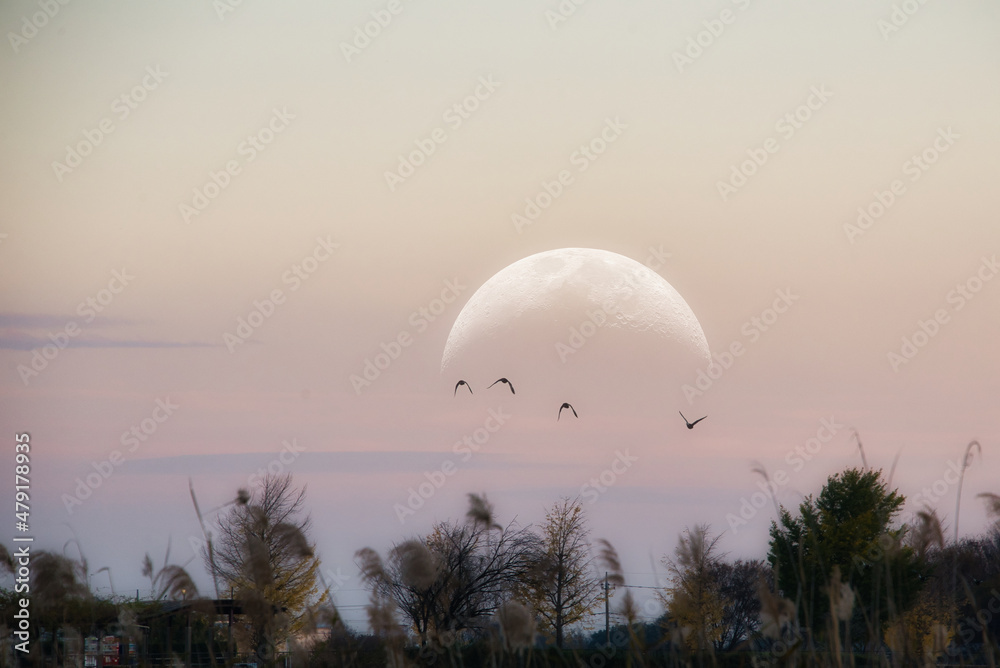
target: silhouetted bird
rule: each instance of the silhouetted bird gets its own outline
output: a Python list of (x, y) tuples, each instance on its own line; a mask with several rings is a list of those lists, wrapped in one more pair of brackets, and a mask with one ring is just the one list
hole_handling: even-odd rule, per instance
[(688, 422), (687, 418), (682, 415), (684, 414), (679, 412), (684, 420), (688, 429), (693, 429), (696, 424), (704, 419), (708, 416), (704, 416), (698, 419), (693, 422)]
[(557, 417), (557, 421), (560, 419), (562, 410), (568, 408), (573, 412), (574, 416), (578, 418), (578, 416), (575, 410), (572, 405), (565, 401), (561, 406), (558, 413)]
[(507, 378), (501, 377), (496, 381), (488, 387), (488, 389), (497, 383), (503, 383), (507, 385), (513, 394), (516, 394), (513, 386)]
[(459, 380), (456, 384), (454, 394), (453, 396), (458, 394), (457, 393), (457, 389), (461, 386), (466, 386), (469, 390), (471, 395), (473, 393), (471, 389), (471, 386), (464, 380)]

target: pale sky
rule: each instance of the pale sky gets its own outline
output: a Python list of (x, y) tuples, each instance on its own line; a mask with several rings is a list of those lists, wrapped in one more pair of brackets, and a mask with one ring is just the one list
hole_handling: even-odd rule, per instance
[[(58, 549), (76, 534), (94, 570), (109, 565), (118, 593), (149, 590), (139, 573), (143, 553), (188, 561), (199, 529), (187, 488), (191, 477), (203, 508), (221, 504), (271, 461), (305, 483), (324, 569), (350, 576), (336, 596), (344, 606), (364, 602), (352, 554), (365, 545), (381, 550), (465, 512), (465, 493), (486, 491), (502, 519), (536, 523), (560, 496), (579, 494), (627, 448), (635, 460), (605, 492), (585, 496), (594, 537), (608, 537), (622, 554), (630, 584), (654, 585), (653, 566), (688, 525), (711, 523), (731, 557), (765, 555), (770, 503), (733, 532), (727, 521), (757, 489), (753, 461), (789, 475), (777, 499), (792, 507), (835, 472), (861, 463), (850, 429), (860, 430), (870, 464), (888, 469), (899, 452), (894, 483), (912, 499), (926, 487), (948, 526), (953, 526), (956, 490), (948, 467), (978, 438), (984, 453), (966, 472), (961, 533), (981, 532), (988, 522), (976, 493), (999, 492), (1000, 297), (997, 155), (1000, 150), (1000, 6), (985, 0), (913, 3), (849, 0), (828, 3), (589, 1), (561, 21), (558, 2), (244, 2), (227, 12), (225, 1), (50, 3), (13, 0), (0, 6), (0, 286), (0, 425), (13, 450), (13, 433), (31, 433), (31, 527), (39, 547)], [(512, 396), (471, 377), (476, 395), (452, 397), (454, 378), (439, 372), (447, 335), (465, 303), (495, 272), (535, 252), (574, 247), (610, 250), (654, 268), (688, 302), (716, 355), (740, 343), (746, 351), (701, 395), (685, 401), (682, 386), (695, 378), (636, 379), (627, 370), (645, 366), (647, 350), (599, 331), (561, 376), (526, 370)], [(457, 472), (402, 524), (394, 508), (448, 460)], [(409, 342), (371, 384), (356, 392), (350, 378), (399, 336)], [(467, 461), (452, 446), (485, 425), (492, 409), (511, 415)], [(64, 499), (118, 451), (121, 464), (69, 513)], [(549, 389), (573, 390), (580, 419), (556, 421)], [(563, 189), (528, 225), (511, 219), (555, 182)], [(238, 344), (237, 322), (277, 292), (278, 300)], [(757, 325), (782, 291), (796, 298), (771, 324)], [(400, 172), (400, 159), (415, 152), (422, 165)], [(708, 419), (688, 432), (677, 413)], [(550, 331), (553, 344), (570, 333), (562, 320)], [(208, 590), (207, 574), (194, 562), (189, 569)], [(362, 610), (347, 607), (346, 617), (364, 626)], [(124, 437), (134, 425), (145, 441)]]

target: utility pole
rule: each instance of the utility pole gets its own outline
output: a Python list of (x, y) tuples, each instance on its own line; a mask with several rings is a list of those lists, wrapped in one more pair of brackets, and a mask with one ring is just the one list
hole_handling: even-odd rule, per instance
[(608, 573), (606, 572), (604, 585), (605, 595), (605, 620), (606, 642), (606, 646), (610, 648), (610, 638), (609, 603), (609, 590)]
[(234, 595), (234, 588), (231, 586), (231, 597), (229, 602), (228, 633), (227, 656), (230, 664), (232, 663), (233, 655), (233, 629), (232, 631), (233, 623), (233, 609), (235, 604)]

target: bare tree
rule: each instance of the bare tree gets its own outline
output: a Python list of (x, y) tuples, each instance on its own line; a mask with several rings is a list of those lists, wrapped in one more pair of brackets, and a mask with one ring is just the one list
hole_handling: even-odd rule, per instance
[(755, 634), (760, 626), (759, 618), (761, 605), (758, 594), (761, 581), (768, 587), (773, 587), (773, 580), (769, 566), (762, 559), (747, 560), (739, 559), (732, 563), (719, 561), (715, 567), (712, 577), (718, 584), (724, 606), (721, 622), (721, 635), (716, 642), (716, 649), (722, 651), (733, 651)]
[[(439, 523), (426, 538), (409, 540), (394, 546), (377, 577), (365, 577), (376, 599), (391, 600), (421, 638), (421, 643), (447, 644), (449, 638), (463, 631), (477, 631), (484, 627), (499, 606), (510, 599), (523, 584), (539, 553), (539, 539), (527, 528), (519, 528), (512, 523), (502, 528), (491, 522), (470, 520), (464, 524)], [(367, 548), (357, 553), (362, 562), (375, 563), (374, 551)]]

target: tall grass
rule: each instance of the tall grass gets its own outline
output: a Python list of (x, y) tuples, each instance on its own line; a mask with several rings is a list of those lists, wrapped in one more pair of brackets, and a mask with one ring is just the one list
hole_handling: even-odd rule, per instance
[[(245, 556), (254, 575), (236, 595), (245, 617), (263, 617), (270, 650), (252, 659), (263, 666), (488, 666), (605, 668), (612, 666), (728, 667), (811, 666), (826, 668), (953, 665), (996, 667), (1000, 649), (1000, 494), (979, 494), (995, 524), (979, 537), (947, 541), (945, 529), (934, 508), (918, 510), (913, 522), (881, 536), (876, 549), (887, 558), (870, 559), (874, 588), (864, 601), (852, 574), (836, 565), (818, 580), (823, 599), (801, 590), (784, 592), (764, 577), (755, 583), (757, 622), (734, 651), (720, 649), (718, 608), (737, 604), (713, 585), (711, 564), (720, 559), (708, 526), (698, 526), (681, 536), (672, 558), (666, 559), (672, 583), (659, 592), (666, 611), (656, 619), (643, 619), (615, 547), (601, 539), (592, 546), (595, 562), (613, 594), (608, 607), (614, 619), (606, 636), (602, 623), (589, 640), (578, 631), (569, 635), (566, 649), (558, 651), (543, 633), (532, 604), (514, 587), (485, 622), (457, 632), (413, 628), (382, 585), (398, 575), (403, 586), (419, 592), (429, 590), (441, 571), (441, 558), (425, 539), (409, 538), (392, 547), (386, 561), (368, 547), (356, 552), (357, 566), (371, 593), (367, 607), (369, 628), (363, 634), (345, 625), (327, 582), (305, 608), (302, 629), (289, 635), (283, 613), (264, 604), (276, 572), (259, 547), (248, 541)], [(159, 566), (147, 553), (138, 571), (149, 580), (151, 596), (145, 600), (94, 597), (87, 583), (92, 575), (112, 576), (107, 568), (92, 571), (74, 539), (57, 552), (40, 552), (34, 556), (31, 592), (34, 620), (47, 635), (35, 639), (29, 665), (80, 665), (83, 637), (116, 634), (139, 644), (138, 665), (183, 665), (230, 666), (239, 659), (226, 653), (226, 640), (213, 623), (221, 619), (199, 591), (186, 565), (170, 562), (170, 544)], [(480, 529), (493, 548), (505, 537), (485, 494), (470, 496), (466, 521)], [(272, 527), (279, 541), (304, 560), (315, 558), (312, 542), (291, 523)], [(206, 540), (206, 565), (219, 591), (216, 544), (192, 488), (192, 501)], [(910, 581), (890, 557), (910, 550), (921, 567), (917, 590), (904, 597)], [(0, 666), (14, 665), (9, 625), (0, 629)], [(185, 628), (165, 611), (183, 609), (195, 631), (190, 650), (183, 649)], [(813, 582), (802, 544), (791, 560), (800, 582)], [(222, 508), (253, 505), (249, 494), (242, 489)], [(1, 549), (0, 569), (16, 573), (16, 563), (8, 549)], [(15, 601), (6, 593), (1, 602), (7, 621)], [(808, 599), (828, 603), (822, 611), (803, 606)], [(965, 465), (979, 446), (975, 441), (966, 448)], [(768, 472), (758, 464), (752, 471), (769, 482)], [(273, 651), (287, 639), (287, 652)], [(954, 520), (957, 526), (961, 490)]]

